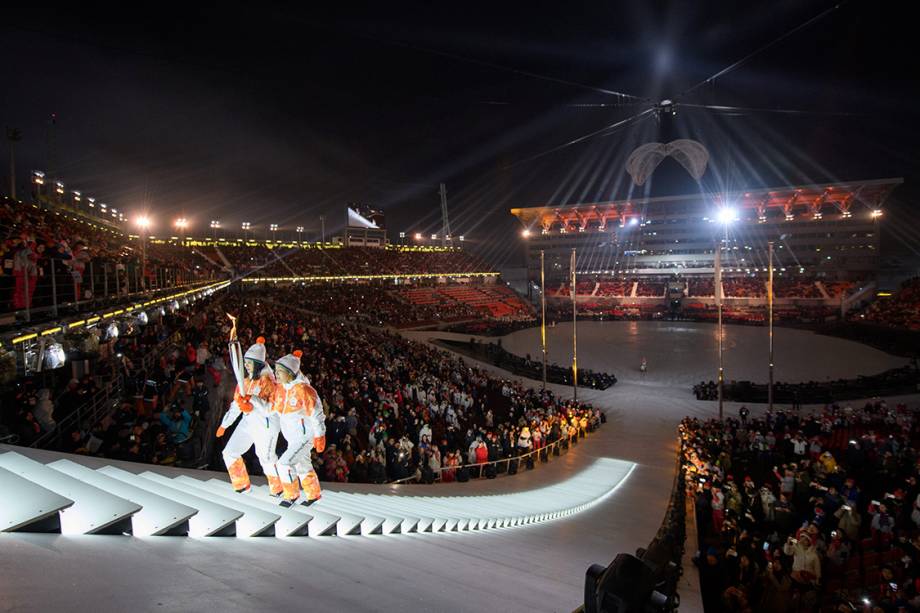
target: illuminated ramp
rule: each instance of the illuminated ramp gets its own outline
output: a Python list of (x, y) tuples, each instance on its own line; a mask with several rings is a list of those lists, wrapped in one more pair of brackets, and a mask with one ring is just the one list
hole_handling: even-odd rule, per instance
[[(489, 495), (438, 496), (439, 491), (460, 489), (434, 486), (425, 489), (430, 495), (402, 495), (378, 491), (398, 492), (399, 488), (366, 486), (364, 492), (326, 488), (320, 501), (308, 507), (281, 508), (263, 486), (254, 485), (250, 493), (236, 494), (222, 474), (204, 471), (185, 471), (138, 464), (114, 463), (76, 456), (35, 456), (27, 450), (0, 452), (0, 475), (6, 500), (0, 519), (0, 531), (35, 532), (59, 531), (72, 534), (117, 533), (141, 536), (180, 535), (195, 537), (230, 536), (239, 537), (294, 537), (365, 536), (505, 530), (566, 517), (580, 512), (606, 499), (629, 477), (636, 464), (604, 457), (561, 481), (540, 488)], [(511, 476), (504, 481), (512, 491), (516, 482)]]

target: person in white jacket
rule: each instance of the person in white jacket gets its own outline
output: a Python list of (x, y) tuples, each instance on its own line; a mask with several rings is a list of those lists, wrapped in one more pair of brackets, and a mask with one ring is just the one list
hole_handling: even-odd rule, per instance
[[(266, 364), (265, 338), (259, 337), (243, 356), (245, 379), (234, 388), (234, 398), (217, 431), (217, 437), (222, 437), (227, 429), (240, 418), (239, 423), (227, 443), (222, 454), (235, 492), (247, 492), (252, 485), (242, 456), (253, 446), (268, 482), (271, 494), (278, 497), (282, 492), (282, 484), (275, 471), (276, 447), (280, 427), (278, 416), (271, 411), (275, 382), (272, 371)], [(239, 346), (237, 341), (231, 341), (231, 360), (238, 356)]]
[(790, 536), (783, 546), (783, 552), (788, 556), (793, 556), (792, 577), (795, 581), (804, 584), (813, 583), (817, 584), (821, 577), (821, 560), (810, 535), (803, 530), (798, 539)]
[(298, 350), (277, 360), (275, 373), (277, 381), (273, 399), (273, 411), (279, 416), (281, 429), (288, 447), (276, 463), (276, 474), (282, 482), (283, 492), (282, 506), (291, 506), (298, 503), (309, 506), (321, 498), (321, 488), (311, 460), (311, 450), (315, 447), (318, 453), (322, 453), (325, 447), (325, 419), (322, 403), (317, 392), (300, 370), (300, 359), (303, 353)]

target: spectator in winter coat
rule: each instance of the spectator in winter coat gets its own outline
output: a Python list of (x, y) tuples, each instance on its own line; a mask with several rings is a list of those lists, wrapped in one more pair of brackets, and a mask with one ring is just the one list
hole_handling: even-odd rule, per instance
[(783, 548), (783, 552), (789, 556), (793, 556), (792, 576), (793, 580), (800, 584), (817, 584), (821, 577), (821, 560), (809, 534), (803, 532), (798, 539), (789, 536)]
[(721, 533), (724, 520), (724, 509), (725, 499), (724, 495), (719, 487), (715, 486), (712, 489), (712, 496), (711, 503), (713, 527), (716, 534)]
[(32, 412), (36, 420), (45, 432), (49, 432), (55, 429), (56, 423), (52, 415), (54, 407), (50, 397), (50, 389), (44, 388), (38, 391), (37, 403)]
[(188, 439), (191, 420), (191, 415), (184, 409), (180, 410), (177, 405), (171, 413), (160, 413), (160, 422), (166, 427), (171, 441), (176, 444), (183, 442)]
[(837, 519), (837, 529), (846, 534), (848, 539), (854, 541), (859, 538), (859, 528), (862, 523), (862, 518), (857, 510), (848, 504), (845, 504), (834, 512), (834, 515)]

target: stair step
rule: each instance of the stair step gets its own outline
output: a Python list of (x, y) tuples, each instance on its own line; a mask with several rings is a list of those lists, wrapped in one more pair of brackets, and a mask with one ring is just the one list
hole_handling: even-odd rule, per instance
[[(236, 519), (236, 533), (237, 537), (274, 536), (273, 526), (280, 518), (280, 514), (267, 512), (247, 504), (241, 500), (233, 504), (222, 499), (211, 501), (243, 514)], [(148, 471), (141, 474), (141, 476), (150, 480), (189, 494), (201, 497), (205, 499), (210, 499), (207, 494), (200, 491), (175, 478), (170, 478), (163, 475)]]
[(14, 452), (0, 454), (0, 466), (42, 487), (74, 501), (74, 504), (60, 511), (60, 526), (62, 534), (122, 533), (131, 527), (129, 521), (132, 515), (140, 510), (140, 506), (136, 504), (81, 481)]
[(49, 467), (139, 505), (141, 509), (131, 517), (132, 533), (137, 536), (148, 536), (168, 534), (188, 534), (188, 520), (197, 513), (197, 509), (145, 490), (66, 459), (62, 459), (49, 464)]
[(241, 517), (243, 513), (200, 497), (192, 495), (161, 483), (112, 466), (103, 466), (96, 471), (118, 480), (198, 510), (196, 514), (189, 518), (189, 536), (197, 537), (234, 535), (236, 531), (236, 520)]
[(60, 531), (59, 512), (73, 505), (74, 501), (57, 494), (4, 468), (0, 468), (0, 491), (5, 492), (4, 501), (0, 508), (0, 532), (13, 532), (21, 529), (25, 531)]
[(239, 502), (272, 514), (276, 514), (280, 517), (274, 525), (276, 536), (300, 536), (306, 534), (308, 524), (311, 518), (293, 508), (286, 509), (263, 501), (246, 493), (236, 493), (229, 483), (222, 487), (218, 484), (199, 480), (192, 477), (182, 475), (174, 479), (202, 491), (203, 496), (213, 496), (215, 500), (223, 504), (233, 507), (235, 503)]

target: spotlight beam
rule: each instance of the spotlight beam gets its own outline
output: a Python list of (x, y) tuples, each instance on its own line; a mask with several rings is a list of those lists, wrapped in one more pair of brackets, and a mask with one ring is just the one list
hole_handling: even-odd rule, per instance
[(682, 103), (678, 105), (683, 108), (705, 109), (720, 112), (726, 112), (735, 114), (750, 113), (770, 113), (794, 115), (817, 115), (840, 116), (865, 116), (865, 114), (848, 112), (825, 111), (792, 109), (778, 109), (760, 108), (742, 107), (719, 105), (709, 105)]
[(778, 37), (766, 44), (761, 46), (745, 56), (714, 74), (680, 93), (677, 98), (686, 96), (704, 85), (712, 83), (717, 78), (724, 76), (743, 65), (756, 56), (802, 30), (819, 21), (845, 4), (846, 0), (837, 3), (792, 29), (787, 31)]
[(607, 136), (616, 131), (627, 126), (632, 123), (636, 123), (636, 121), (655, 112), (655, 108), (653, 107), (624, 119), (559, 145), (550, 149), (518, 161), (504, 167), (503, 171), (548, 155), (598, 136)]

